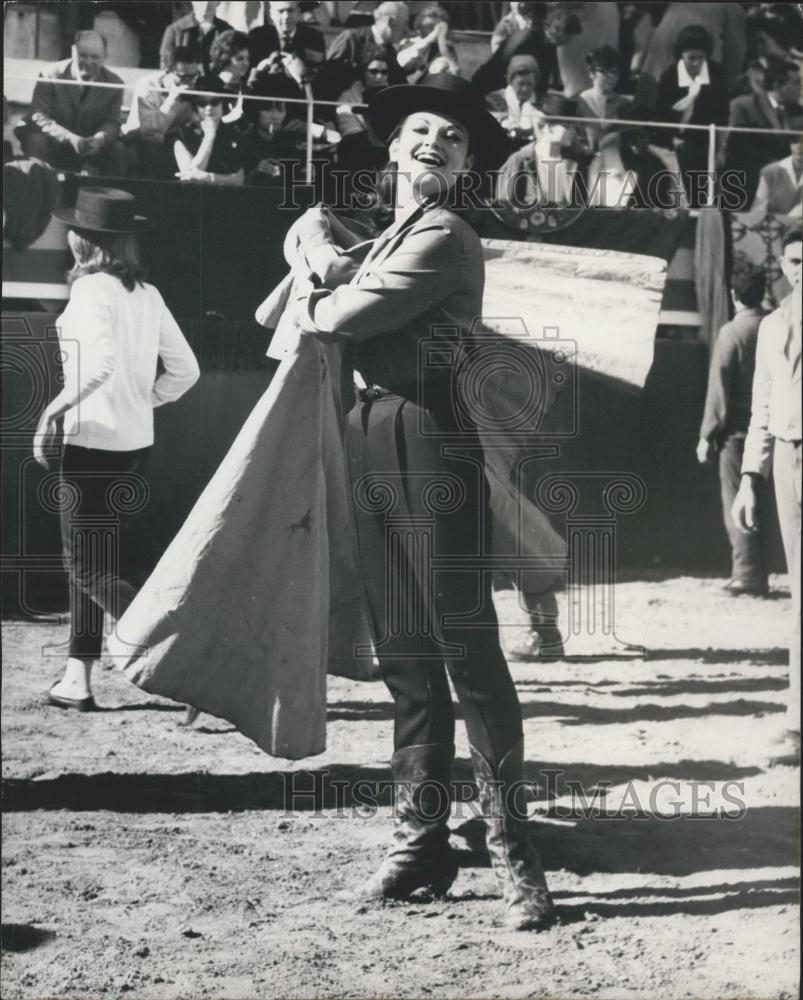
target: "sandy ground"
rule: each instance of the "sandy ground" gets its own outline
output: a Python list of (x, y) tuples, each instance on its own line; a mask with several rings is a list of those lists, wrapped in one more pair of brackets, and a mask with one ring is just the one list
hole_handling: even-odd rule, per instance
[[(378, 865), (392, 830), (388, 796), (373, 815), (361, 815), (331, 782), (389, 778), (391, 708), (384, 686), (330, 679), (329, 749), (307, 762), (283, 762), (267, 757), (223, 721), (203, 715), (192, 730), (180, 728), (181, 709), (138, 691), (112, 670), (98, 672), (96, 696), (104, 711), (81, 716), (42, 706), (42, 695), (60, 672), (67, 627), (11, 623), (4, 626), (3, 725), (4, 750), (3, 997), (261, 998), (286, 997), (799, 997), (798, 768), (763, 765), (762, 750), (779, 725), (785, 689), (784, 631), (791, 612), (785, 578), (773, 578), (773, 599), (725, 598), (716, 579), (676, 578), (620, 584), (615, 595), (618, 634), (649, 649), (648, 657), (518, 665), (513, 669), (525, 714), (527, 776), (539, 784), (534, 825), (561, 922), (542, 934), (508, 932), (496, 924), (502, 908), (484, 849), (481, 824), (465, 804), (450, 824), (462, 869), (448, 897), (361, 908), (343, 895)], [(595, 788), (608, 784), (607, 816), (572, 814), (568, 780), (590, 800)], [(289, 772), (295, 772), (295, 790), (318, 788), (286, 813)], [(509, 626), (521, 619), (514, 594), (499, 599), (502, 618)], [(456, 777), (469, 779), (468, 748), (460, 733)], [(569, 648), (605, 651), (609, 644), (592, 637)]]

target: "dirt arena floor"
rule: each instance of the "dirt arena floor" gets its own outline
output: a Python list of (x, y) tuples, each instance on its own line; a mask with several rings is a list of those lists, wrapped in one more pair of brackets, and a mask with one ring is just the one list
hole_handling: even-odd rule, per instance
[[(3, 998), (151, 998), (416, 997), (798, 998), (799, 991), (799, 769), (764, 765), (762, 753), (781, 720), (786, 668), (785, 632), (791, 611), (786, 578), (774, 577), (771, 600), (723, 597), (720, 580), (676, 577), (619, 584), (615, 594), (618, 635), (648, 648), (647, 658), (609, 658), (610, 641), (589, 637), (569, 647), (604, 658), (514, 666), (525, 718), (527, 777), (539, 785), (533, 824), (559, 911), (560, 923), (542, 934), (509, 932), (496, 925), (502, 907), (484, 849), (481, 823), (465, 804), (450, 824), (462, 869), (448, 897), (366, 907), (348, 901), (347, 892), (378, 865), (392, 831), (388, 796), (373, 815), (363, 815), (334, 782), (388, 778), (392, 708), (383, 685), (330, 679), (329, 747), (323, 756), (295, 763), (268, 758), (224, 721), (201, 715), (193, 729), (183, 729), (181, 708), (136, 690), (112, 669), (99, 671), (95, 692), (102, 711), (84, 716), (42, 706), (42, 695), (60, 673), (67, 626), (8, 623), (3, 632)], [(512, 592), (498, 600), (508, 637), (521, 617)], [(468, 748), (460, 732), (456, 778), (469, 779)], [(294, 776), (297, 812), (285, 811), (290, 771)]]

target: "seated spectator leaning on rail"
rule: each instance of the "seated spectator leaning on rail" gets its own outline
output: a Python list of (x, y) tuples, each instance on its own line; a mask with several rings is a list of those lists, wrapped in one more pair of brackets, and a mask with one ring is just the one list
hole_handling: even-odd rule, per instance
[(189, 47), (200, 51), (205, 74), (209, 71), (209, 57), (211, 45), (218, 34), (233, 29), (229, 23), (214, 16), (219, 4), (213, 0), (203, 0), (191, 3), (192, 11), (166, 27), (160, 47), (160, 64), (162, 69), (168, 69), (174, 62), (174, 50), (179, 47)]
[(508, 83), (504, 90), (494, 92), (488, 95), (487, 102), (490, 109), (507, 131), (514, 148), (534, 139), (537, 128), (544, 123), (544, 116), (537, 106), (537, 89), (540, 79), (540, 74), (537, 62), (532, 55), (520, 54), (512, 57), (508, 65), (506, 74)]
[(244, 181), (244, 137), (237, 128), (222, 121), (224, 113), (224, 89), (219, 77), (202, 77), (196, 84), (196, 90), (212, 92), (212, 96), (196, 96), (191, 99), (195, 110), (194, 118), (167, 138), (173, 143), (173, 149), (178, 170), (175, 175), (179, 180), (234, 185), (242, 185)]
[[(659, 79), (656, 112), (656, 120), (687, 125), (724, 125), (727, 119), (728, 95), (724, 72), (721, 66), (710, 58), (713, 47), (712, 37), (704, 27), (691, 23), (679, 31), (675, 44), (676, 64), (669, 67)], [(680, 128), (676, 133), (666, 129), (660, 129), (656, 141), (676, 151), (690, 207), (697, 208), (705, 203), (707, 187), (708, 151), (709, 136), (705, 130)]]
[[(800, 68), (797, 63), (772, 63), (766, 71), (767, 92), (750, 94), (737, 97), (730, 102), (729, 125), (733, 127), (769, 130), (795, 129), (803, 113), (800, 103)], [(728, 137), (725, 161), (726, 169), (743, 172), (744, 176), (745, 208), (750, 204), (755, 194), (761, 169), (766, 164), (783, 159), (788, 150), (790, 136), (732, 132)]]
[(328, 93), (333, 94), (333, 99), (357, 79), (360, 67), (365, 65), (375, 56), (380, 56), (387, 61), (389, 85), (406, 83), (406, 74), (399, 64), (397, 56), (397, 46), (408, 31), (409, 13), (406, 3), (386, 0), (374, 9), (374, 23), (369, 26), (344, 29), (331, 43), (323, 73)]
[[(803, 134), (790, 140), (790, 155), (779, 161), (764, 166), (761, 171), (756, 196), (751, 211), (794, 216), (799, 222), (803, 216)], [(803, 126), (803, 120), (796, 127)]]
[(708, 386), (697, 448), (697, 459), (702, 464), (708, 464), (717, 456), (724, 524), (731, 545), (731, 573), (724, 589), (732, 596), (747, 593), (762, 596), (767, 594), (766, 536), (764, 483), (760, 484), (762, 513), (758, 530), (749, 534), (740, 530), (731, 516), (731, 509), (740, 484), (745, 438), (750, 420), (751, 398), (759, 326), (765, 314), (762, 304), (766, 288), (766, 275), (763, 268), (753, 265), (745, 255), (739, 253), (734, 262), (730, 283), (736, 315), (720, 329), (713, 346), (709, 367)]
[(325, 60), (325, 41), (322, 33), (316, 27), (300, 22), (301, 6), (298, 0), (272, 0), (268, 5), (271, 22), (252, 29), (248, 34), (248, 46), (252, 73), (260, 75), (265, 72), (274, 73), (283, 71), (283, 56), (291, 55), (297, 57), (306, 65), (314, 64), (319, 65)]
[[(609, 120), (622, 117), (622, 113), (631, 103), (631, 99), (616, 92), (616, 86), (620, 71), (619, 57), (615, 49), (610, 46), (604, 46), (588, 53), (586, 59), (592, 83), (590, 88), (580, 93), (576, 99), (576, 117), (581, 118), (597, 118), (601, 120)], [(587, 122), (577, 124), (585, 135), (586, 142), (592, 153), (597, 151), (602, 133), (602, 126)]]
[[(119, 140), (124, 81), (104, 67), (107, 50), (105, 38), (95, 31), (80, 31), (76, 34), (70, 58), (46, 68), (35, 85), (31, 111), (16, 131), (26, 156), (38, 158), (58, 169), (86, 172), (110, 176), (123, 176), (125, 171), (125, 152)], [(93, 84), (116, 84), (120, 86), (93, 86)]]
[[(403, 40), (399, 47), (398, 60), (410, 83), (417, 83), (423, 76), (437, 72), (447, 72), (459, 77), (460, 71), (457, 49), (449, 38), (449, 13), (437, 4), (428, 4), (420, 11), (415, 22), (415, 35)], [(437, 58), (439, 68), (432, 70), (432, 64)]]
[(137, 142), (138, 176), (149, 178), (172, 178), (174, 168), (173, 152), (165, 145), (165, 136), (189, 122), (194, 113), (192, 103), (184, 95), (184, 91), (193, 88), (201, 74), (201, 60), (199, 51), (179, 46), (174, 51), (175, 64), (168, 70), (155, 72), (140, 78), (135, 87), (128, 120), (122, 129), (126, 140)]
[(281, 74), (273, 74), (263, 79), (252, 94), (271, 99), (262, 101), (253, 100), (246, 102), (245, 118), (251, 124), (243, 140), (245, 178), (247, 184), (258, 185), (274, 184), (282, 177), (284, 170), (292, 170), (294, 165), (303, 164), (305, 152), (305, 130), (298, 120), (288, 119), (286, 98), (294, 96), (293, 82)]

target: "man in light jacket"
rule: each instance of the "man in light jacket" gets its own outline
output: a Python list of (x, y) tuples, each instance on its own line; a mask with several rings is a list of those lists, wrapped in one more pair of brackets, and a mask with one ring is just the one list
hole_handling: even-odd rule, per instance
[(757, 531), (757, 483), (772, 473), (782, 537), (791, 584), (793, 611), (789, 659), (789, 690), (784, 732), (779, 740), (781, 755), (777, 760), (798, 756), (800, 751), (800, 705), (801, 519), (801, 341), (803, 230), (796, 228), (787, 232), (783, 240), (780, 266), (793, 291), (776, 310), (763, 320), (759, 329), (752, 397), (752, 412), (744, 450), (741, 484), (732, 508), (733, 519), (744, 531)]

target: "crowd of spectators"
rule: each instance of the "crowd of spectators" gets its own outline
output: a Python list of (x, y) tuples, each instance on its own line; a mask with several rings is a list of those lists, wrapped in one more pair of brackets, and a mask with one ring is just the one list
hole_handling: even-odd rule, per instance
[[(513, 3), (492, 32), (485, 62), (468, 74), (451, 33), (449, 10), (436, 4), (416, 4), (413, 18), (408, 4), (391, 0), (374, 5), (371, 23), (346, 26), (328, 44), (315, 22), (315, 5), (290, 0), (267, 3), (270, 21), (244, 33), (217, 17), (217, 2), (200, 2), (165, 29), (160, 49), (161, 69), (138, 79), (129, 110), (122, 109), (122, 81), (106, 67), (106, 42), (95, 30), (79, 31), (70, 58), (47, 69), (36, 83), (31, 110), (17, 131), (24, 153), (62, 169), (89, 173), (236, 184), (274, 182), (283, 163), (302, 164), (307, 156), (307, 99), (313, 100), (314, 158), (349, 171), (381, 169), (385, 155), (366, 122), (365, 105), (386, 85), (418, 82), (431, 72), (470, 76), (508, 132), (508, 161), (496, 180), (495, 197), (519, 205), (548, 201), (617, 205), (684, 204), (698, 208), (731, 177), (729, 192), (741, 201), (731, 207), (800, 212), (801, 183), (800, 33), (803, 23), (793, 4), (680, 3), (658, 4)], [(710, 143), (710, 125), (717, 128), (715, 146)], [(728, 131), (728, 126), (761, 131)]]

